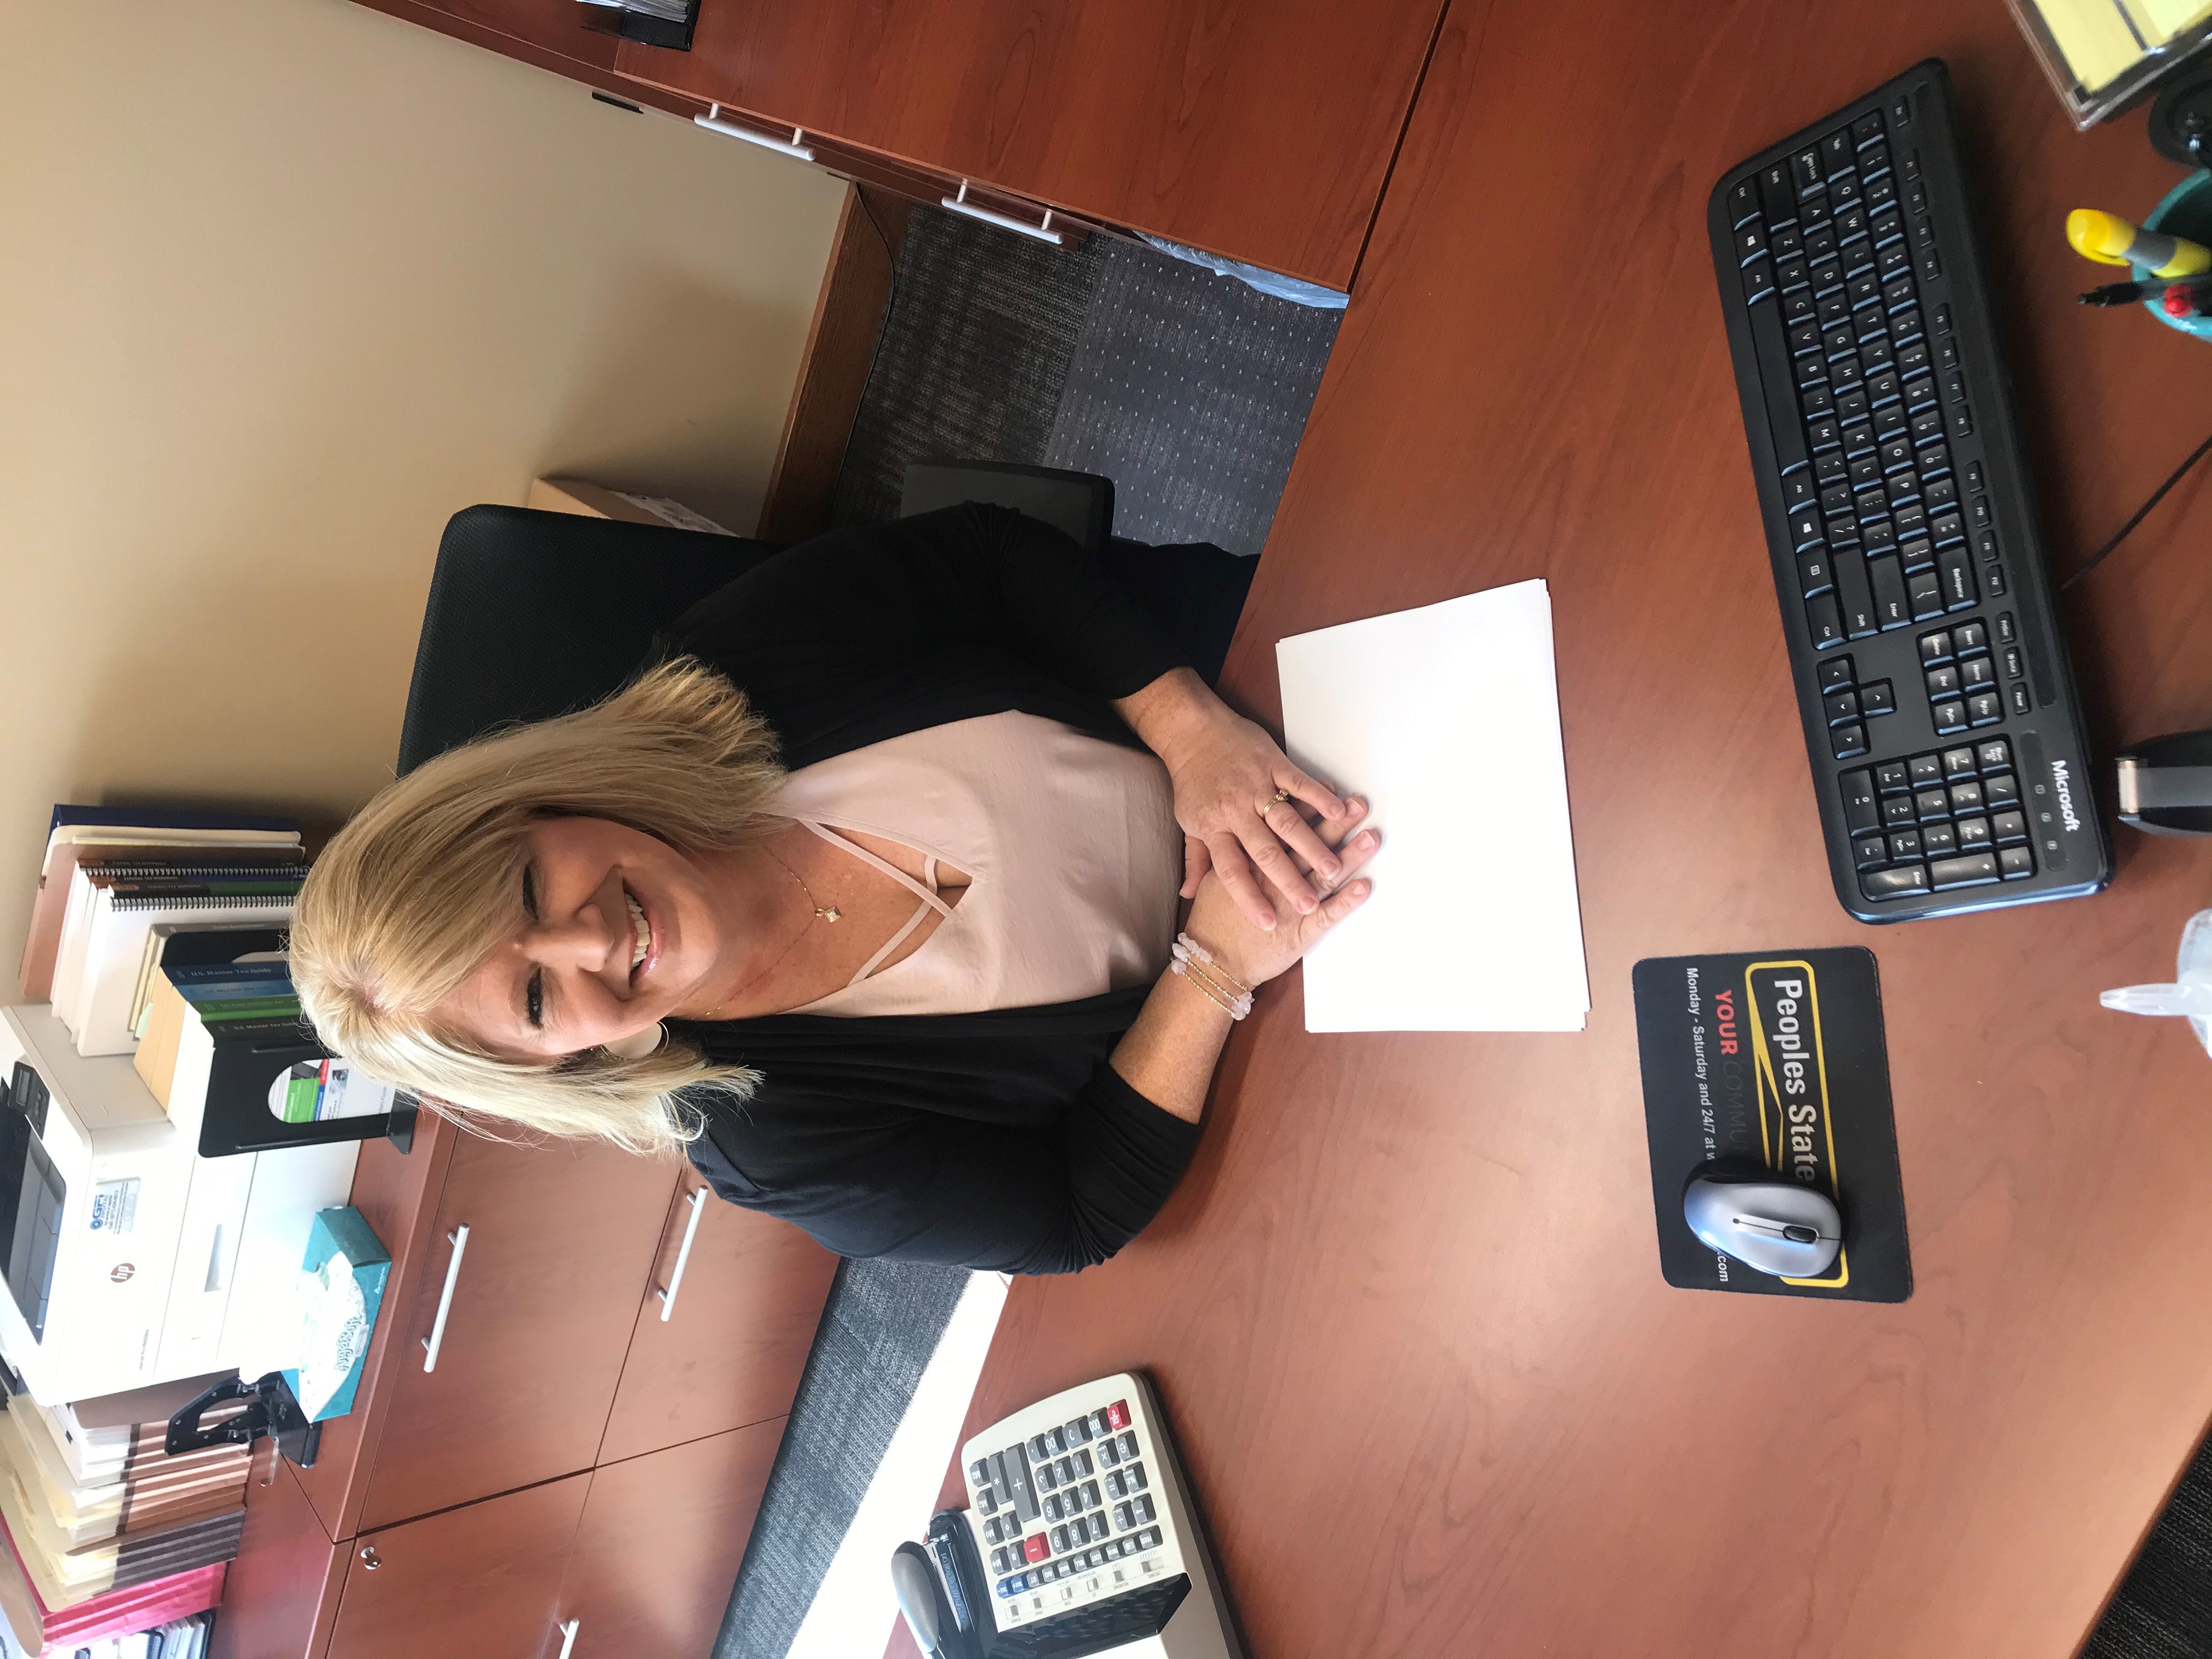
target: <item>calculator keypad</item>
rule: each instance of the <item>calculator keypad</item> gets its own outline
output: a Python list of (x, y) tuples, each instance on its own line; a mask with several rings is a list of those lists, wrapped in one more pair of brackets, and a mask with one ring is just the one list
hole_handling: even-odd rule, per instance
[(1026, 1443), (969, 1462), (967, 1470), (998, 1598), (1005, 1600), (1158, 1549), (1164, 1538), (1143, 1446), (1127, 1401), (1119, 1401), (1030, 1437)]

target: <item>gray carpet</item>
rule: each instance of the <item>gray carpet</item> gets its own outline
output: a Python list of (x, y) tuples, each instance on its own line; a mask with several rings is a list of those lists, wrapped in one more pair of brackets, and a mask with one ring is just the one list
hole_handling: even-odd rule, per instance
[(1299, 306), (1146, 248), (1098, 235), (1068, 252), (926, 207), (915, 211), (899, 262), (897, 291), (847, 455), (832, 513), (839, 525), (893, 518), (907, 465), (917, 459), (994, 460), (1048, 465), (1098, 472), (1116, 484), (1115, 534), (1152, 544), (1209, 543), (1248, 557), (1261, 550), (1342, 315)]
[(1337, 331), (1340, 313), (1302, 307), (1144, 247), (1095, 239), (1097, 280), (1043, 458), (1045, 465), (1098, 473), (1115, 481), (1117, 536), (1157, 544), (1207, 542), (1244, 557), (1261, 552)]
[(2212, 1655), (2212, 1441), (2201, 1448), (2081, 1652), (2081, 1659), (2203, 1659)]
[(832, 520), (838, 526), (896, 518), (906, 468), (914, 460), (955, 459), (1037, 463), (1043, 455), (1093, 285), (1094, 241), (1071, 253), (939, 210), (916, 208), (899, 257), (896, 291), (833, 499)]
[(969, 1276), (964, 1270), (895, 1262), (846, 1261), (837, 1271), (714, 1652), (716, 1659), (780, 1659), (789, 1648), (954, 1310)]

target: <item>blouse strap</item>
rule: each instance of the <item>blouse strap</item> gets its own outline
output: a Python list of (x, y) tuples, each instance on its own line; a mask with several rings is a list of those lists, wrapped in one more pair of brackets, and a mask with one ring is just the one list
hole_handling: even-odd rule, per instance
[(801, 817), (796, 821), (837, 848), (857, 858), (885, 874), (920, 898), (927, 907), (935, 909), (942, 917), (950, 918), (952, 909), (932, 887), (927, 887), (875, 854), (839, 835), (821, 823)]

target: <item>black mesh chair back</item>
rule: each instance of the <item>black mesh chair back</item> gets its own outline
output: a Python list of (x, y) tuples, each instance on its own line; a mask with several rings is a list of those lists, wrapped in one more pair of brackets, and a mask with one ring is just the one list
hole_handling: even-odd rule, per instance
[(775, 544), (576, 515), (480, 505), (455, 515), (441, 540), (417, 652), (398, 759), (400, 775), (459, 744), (509, 724), (544, 719), (587, 706), (617, 689), (643, 664), (654, 635), (698, 600), (780, 550)]

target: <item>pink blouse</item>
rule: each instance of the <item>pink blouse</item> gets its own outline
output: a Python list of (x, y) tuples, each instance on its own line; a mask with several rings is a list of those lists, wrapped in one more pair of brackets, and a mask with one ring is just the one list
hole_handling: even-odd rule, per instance
[[(1184, 860), (1167, 771), (1153, 754), (1091, 737), (1055, 720), (1011, 711), (916, 731), (805, 767), (787, 778), (777, 810), (915, 892), (918, 908), (846, 987), (793, 1012), (851, 1017), (966, 1013), (1073, 1001), (1157, 978), (1169, 963)], [(837, 831), (860, 832), (909, 847), (924, 856), (924, 880), (919, 883)], [(922, 947), (888, 969), (879, 966), (933, 911), (943, 919)], [(939, 863), (968, 873), (971, 885), (950, 906), (936, 891)]]

